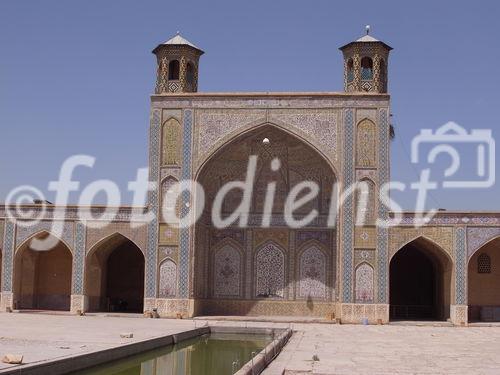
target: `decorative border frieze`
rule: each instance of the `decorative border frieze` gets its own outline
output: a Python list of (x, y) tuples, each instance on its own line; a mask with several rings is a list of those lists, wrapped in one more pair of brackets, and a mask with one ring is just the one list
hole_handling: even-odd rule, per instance
[[(388, 304), (388, 289), (389, 269), (388, 248), (389, 244), (388, 229), (384, 226), (379, 225), (377, 233), (378, 240), (377, 243), (377, 249), (378, 265), (377, 269), (378, 281), (378, 303)], [(389, 151), (390, 141), (389, 136), (390, 132), (388, 118), (388, 109), (382, 108), (379, 112), (379, 175), (378, 177), (379, 187), (389, 182), (389, 172), (390, 168)], [(378, 204), (378, 216), (381, 221), (387, 222), (388, 218), (388, 208), (383, 204)]]
[(75, 230), (75, 246), (73, 256), (73, 269), (72, 292), (73, 295), (83, 295), (84, 291), (84, 279), (86, 252), (85, 253), (86, 243), (86, 225), (82, 222), (77, 222)]
[(13, 274), (13, 263), (15, 247), (15, 236), (16, 226), (14, 222), (10, 221), (6, 221), (4, 232), (4, 238), (2, 252), (2, 292), (12, 292)]
[(165, 96), (157, 95), (152, 97), (152, 108), (179, 108), (188, 107), (195, 108), (220, 109), (233, 108), (237, 109), (254, 108), (270, 109), (274, 108), (281, 109), (285, 108), (294, 109), (332, 108), (341, 109), (353, 107), (361, 107), (365, 109), (382, 107), (388, 105), (389, 97), (384, 95), (368, 95), (365, 97), (360, 95), (330, 94), (304, 93), (290, 93), (288, 94), (249, 94), (245, 95), (229, 94), (224, 95), (194, 94), (186, 98), (176, 97), (172, 95)]
[[(347, 303), (352, 302), (353, 286), (352, 280), (353, 274), (354, 221), (353, 212), (354, 200), (351, 194), (344, 200), (343, 210), (342, 237), (341, 241), (342, 245), (342, 257), (343, 261), (342, 274), (342, 302)], [(354, 170), (354, 116), (353, 109), (350, 108), (345, 111), (344, 128), (344, 149), (343, 154), (344, 164), (343, 168), (344, 182), (344, 186), (349, 187), (353, 184), (355, 175)]]
[(72, 206), (68, 207), (47, 205), (44, 209), (39, 205), (23, 205), (22, 207), (26, 212), (21, 215), (15, 208), (9, 209), (9, 207), (4, 205), (0, 205), (0, 218), (4, 218), (24, 220), (34, 220), (47, 221), (51, 220), (70, 221), (76, 221), (80, 219), (80, 214), (84, 214), (87, 217), (95, 217), (97, 221), (133, 221), (138, 209), (141, 210), (140, 213), (147, 213), (147, 207), (116, 207), (117, 213), (106, 213), (107, 209), (111, 211), (109, 207), (100, 206), (86, 207), (80, 207)]
[(455, 229), (455, 269), (455, 301), (456, 305), (467, 305), (467, 270), (466, 235), (466, 229), (463, 227), (459, 227)]
[[(189, 295), (189, 280), (190, 258), (190, 242), (191, 244), (190, 228), (180, 228), (180, 235), (179, 260), (179, 298), (187, 298)], [(184, 111), (183, 122), (183, 141), (182, 148), (183, 162), (181, 176), (183, 180), (191, 179), (191, 155), (193, 116), (193, 111), (189, 109)], [(181, 194), (181, 218), (189, 214), (189, 203), (191, 199), (189, 192), (185, 190)]]
[[(158, 189), (154, 189), (149, 192), (148, 199), (148, 204), (149, 208), (154, 215), (153, 219), (148, 226), (148, 237), (145, 264), (145, 298), (156, 298), (157, 288), (157, 259), (158, 233), (158, 218), (159, 200)], [(160, 155), (159, 150), (160, 144), (161, 110), (153, 109), (152, 113), (150, 130), (149, 149), (149, 165), (150, 180), (157, 188), (159, 181), (159, 161)]]

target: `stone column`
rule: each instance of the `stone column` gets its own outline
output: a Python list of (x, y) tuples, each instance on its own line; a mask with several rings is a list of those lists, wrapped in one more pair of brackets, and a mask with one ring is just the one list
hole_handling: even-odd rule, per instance
[(381, 85), (380, 80), (380, 55), (376, 53), (373, 57), (373, 91), (376, 92), (380, 92)]
[(71, 304), (70, 312), (74, 314), (86, 312), (88, 306), (88, 298), (85, 294), (84, 285), (85, 263), (86, 259), (86, 225), (82, 222), (77, 222), (75, 225), (75, 234), (74, 249), (72, 269), (72, 281)]
[(169, 62), (167, 58), (168, 57), (163, 56), (160, 58), (158, 58), (157, 76), (156, 91), (155, 89), (156, 94), (160, 94), (163, 93), (168, 92), (168, 66)]
[(355, 51), (354, 49), (353, 60), (353, 67), (354, 79), (353, 81), (354, 91), (358, 92), (361, 91), (361, 60), (360, 53), (358, 49), (356, 49)]
[(14, 222), (8, 220), (5, 222), (2, 261), (2, 287), (0, 307), (0, 311), (4, 312), (4, 311), (14, 308), (13, 293), (13, 269), (15, 245), (15, 238), (16, 226)]
[(455, 266), (455, 301), (450, 307), (450, 318), (454, 325), (467, 325), (468, 321), (467, 281), (467, 261), (466, 238), (466, 227), (457, 227), (454, 234), (455, 240), (454, 244)]
[(180, 64), (179, 69), (179, 78), (180, 88), (180, 92), (186, 92), (186, 75), (187, 65), (187, 61), (185, 56), (182, 56), (179, 63)]

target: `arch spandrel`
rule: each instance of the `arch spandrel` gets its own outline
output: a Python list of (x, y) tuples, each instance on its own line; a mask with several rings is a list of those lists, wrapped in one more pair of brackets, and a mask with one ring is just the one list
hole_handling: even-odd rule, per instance
[(19, 253), (21, 250), (25, 249), (30, 248), (30, 243), (33, 239), (37, 238), (41, 239), (52, 238), (52, 240), (47, 244), (51, 247), (60, 243), (64, 245), (64, 247), (68, 249), (73, 257), (74, 251), (73, 247), (66, 240), (59, 236), (53, 233), (48, 230), (43, 229), (32, 233), (26, 238), (21, 241), (16, 243), (15, 254)]
[(69, 249), (73, 252), (75, 235), (74, 224), (73, 222), (51, 221), (41, 221), (37, 223), (32, 225), (16, 225), (16, 248), (17, 248), (28, 239), (33, 237), (33, 236), (42, 232), (47, 232), (53, 234), (54, 231), (55, 233), (54, 226), (57, 230), (61, 230), (60, 239), (67, 245)]
[(122, 222), (124, 223), (112, 223), (102, 228), (87, 228), (86, 254), (88, 254), (98, 245), (115, 236), (121, 236), (129, 240), (139, 248), (144, 255), (145, 253), (147, 238), (147, 226), (144, 225), (134, 228), (128, 223)]
[(433, 243), (443, 250), (446, 254), (446, 255), (452, 259), (454, 258), (453, 227), (422, 227), (418, 228), (408, 227), (394, 227), (389, 229), (389, 260), (402, 248), (406, 245), (420, 238), (423, 238)]
[(494, 240), (500, 237), (500, 227), (468, 227), (467, 230), (467, 249), (468, 259), (470, 260), (475, 253), (484, 246)]
[(264, 126), (274, 126), (300, 139), (320, 153), (330, 164), (335, 171), (339, 170), (338, 163), (340, 145), (339, 140), (340, 136), (339, 127), (341, 120), (341, 111), (337, 109), (310, 109), (290, 110), (272, 109), (268, 110), (262, 109), (198, 109), (195, 114), (194, 157), (194, 169), (197, 174), (204, 164), (225, 145), (248, 132)]

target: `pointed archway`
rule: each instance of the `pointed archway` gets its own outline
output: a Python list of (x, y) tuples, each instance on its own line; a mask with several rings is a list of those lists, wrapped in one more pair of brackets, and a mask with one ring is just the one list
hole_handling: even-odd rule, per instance
[(144, 269), (145, 263), (143, 253), (135, 243), (121, 234), (115, 233), (96, 244), (89, 252), (86, 259), (85, 276), (85, 294), (88, 298), (88, 310), (95, 312), (143, 312), (144, 286)]
[[(72, 252), (66, 244), (48, 232), (43, 231), (28, 239), (16, 250), (14, 262), (14, 308), (19, 309), (50, 310), (70, 310), (72, 269)], [(33, 239), (45, 240), (48, 247), (42, 250), (33, 247)]]
[(469, 321), (473, 322), (476, 321), (499, 322), (500, 318), (500, 237), (498, 237), (481, 246), (470, 258), (468, 265), (468, 301), (469, 307), (468, 311)]
[(447, 320), (450, 316), (451, 285), (452, 273), (452, 261), (442, 248), (433, 242), (423, 237), (419, 237), (402, 247), (392, 258), (390, 264), (390, 319), (395, 320)]
[[(282, 301), (292, 302), (294, 307), (289, 309), (296, 315), (324, 315), (324, 311), (332, 308), (336, 281), (336, 231), (326, 223), (336, 180), (335, 169), (329, 158), (305, 138), (294, 132), (292, 127), (266, 123), (246, 130), (230, 139), (207, 157), (196, 172), (196, 181), (204, 188), (205, 204), (201, 219), (196, 222), (193, 264), (194, 294), (200, 301), (198, 308), (199, 314), (224, 315), (271, 314), (276, 310), (268, 306), (279, 306)], [(299, 207), (293, 210), (293, 219), (297, 221), (304, 218), (314, 210), (318, 214), (316, 220), (304, 226), (295, 227), (285, 220), (288, 205), (287, 200), (294, 188), (304, 186), (304, 182), (316, 184), (317, 194)], [(243, 215), (248, 217), (248, 224), (240, 227), (236, 221), (226, 226), (214, 224), (214, 206), (223, 220), (230, 217), (244, 200), (249, 211)], [(250, 197), (244, 195), (242, 187), (228, 190), (221, 203), (217, 198), (228, 182), (246, 181), (249, 176), (252, 181), (246, 190)], [(254, 173), (248, 168), (250, 159), (255, 163)], [(308, 192), (306, 187), (297, 197), (302, 197)], [(316, 241), (317, 246), (312, 246), (311, 241)], [(270, 188), (274, 192), (267, 195)]]

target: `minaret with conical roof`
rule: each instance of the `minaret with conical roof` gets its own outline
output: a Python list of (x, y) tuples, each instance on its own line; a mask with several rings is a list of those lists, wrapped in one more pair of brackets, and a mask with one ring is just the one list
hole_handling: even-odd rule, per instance
[(376, 39), (370, 35), (370, 27), (366, 25), (366, 35), (339, 48), (343, 52), (344, 60), (344, 90), (347, 92), (362, 92), (387, 93), (387, 88), (388, 78), (387, 74), (389, 53), (392, 49), (389, 45)]
[(179, 32), (173, 38), (159, 45), (152, 51), (157, 56), (157, 78), (155, 92), (157, 94), (173, 93), (192, 92), (197, 92), (198, 86), (198, 74), (199, 58), (204, 52), (192, 43), (181, 36)]

